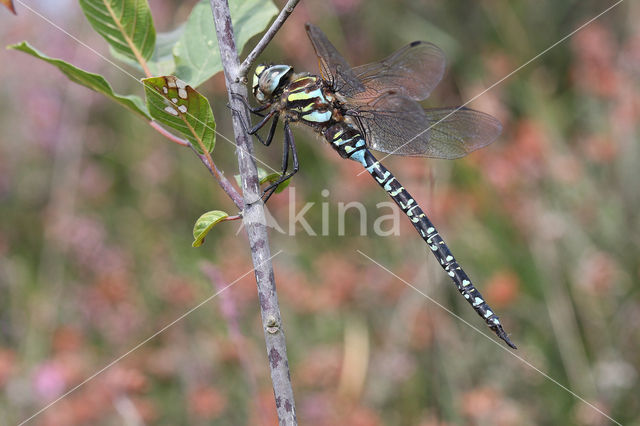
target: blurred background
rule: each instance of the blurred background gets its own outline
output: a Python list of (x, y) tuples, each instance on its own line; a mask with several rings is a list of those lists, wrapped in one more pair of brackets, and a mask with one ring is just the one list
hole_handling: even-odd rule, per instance
[[(269, 200), (270, 215), (287, 231), (290, 203), (316, 202), (304, 216), (317, 236), (298, 225), (293, 233), (270, 230), (275, 271), (300, 424), (314, 425), (612, 425), (594, 406), (622, 424), (640, 424), (640, 145), (640, 3), (627, 0), (472, 103), (471, 107), (493, 114), (504, 124), (504, 133), (494, 144), (459, 161), (389, 158), (385, 162), (422, 205), (518, 346), (517, 357), (494, 337), (453, 286), (404, 217), (399, 235), (376, 236), (372, 229), (386, 195), (355, 162), (344, 161), (307, 129), (295, 129), (302, 168), (289, 189)], [(200, 249), (191, 248), (193, 222), (206, 210), (236, 211), (190, 151), (171, 143), (111, 101), (70, 82), (56, 69), (20, 52), (0, 50), (0, 424), (18, 424), (231, 282), (235, 284), (30, 421), (34, 425), (186, 424), (269, 425), (277, 422), (248, 244), (236, 221), (217, 226)], [(470, 99), (611, 5), (612, 1), (333, 0), (328, 2), (302, 1), (263, 56), (264, 61), (288, 63), (315, 73), (318, 65), (302, 25), (308, 20), (321, 27), (353, 66), (380, 59), (413, 40), (428, 40), (440, 46), (449, 58), (447, 73), (427, 105), (458, 105)], [(0, 10), (0, 39), (4, 45), (26, 40), (47, 54), (105, 75), (120, 93), (143, 93), (137, 82), (18, 4), (18, 18)], [(29, 5), (74, 36), (108, 57), (107, 44), (90, 28), (75, 1), (28, 1)], [(195, 2), (154, 0), (151, 4), (157, 31), (169, 31), (185, 20)], [(219, 75), (200, 88), (211, 100), (221, 135), (232, 138), (223, 79)], [(338, 203), (363, 202), (367, 208), (367, 233), (361, 236), (359, 212), (353, 208), (347, 215), (344, 237), (337, 233)], [(237, 172), (234, 147), (219, 136), (213, 158), (229, 177)], [(358, 253), (359, 249), (476, 327), (480, 334)], [(257, 157), (278, 169), (281, 158), (280, 143), (268, 148), (257, 146)], [(329, 235), (322, 235), (323, 203), (329, 214)]]

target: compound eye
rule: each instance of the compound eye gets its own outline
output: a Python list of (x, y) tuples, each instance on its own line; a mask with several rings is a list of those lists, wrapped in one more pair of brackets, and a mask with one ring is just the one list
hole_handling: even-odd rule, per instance
[(270, 71), (261, 79), (260, 88), (265, 95), (271, 95), (275, 91), (278, 86), (281, 77), (281, 73), (276, 70), (272, 70), (274, 71)]
[(253, 77), (253, 82), (252, 86), (254, 93), (258, 90), (260, 82), (260, 76), (263, 72), (265, 70), (266, 66), (261, 64), (255, 69)]

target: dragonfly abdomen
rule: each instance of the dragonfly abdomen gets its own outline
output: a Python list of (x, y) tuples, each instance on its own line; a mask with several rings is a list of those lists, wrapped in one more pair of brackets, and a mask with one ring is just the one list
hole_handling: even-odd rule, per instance
[(354, 127), (345, 123), (344, 121), (340, 121), (326, 128), (322, 133), (324, 137), (339, 154), (341, 157), (351, 159), (355, 161), (362, 162), (362, 156), (366, 147), (365, 141), (361, 133)]
[(411, 221), (413, 225), (426, 243), (442, 267), (455, 284), (458, 290), (468, 302), (494, 332), (510, 346), (515, 349), (515, 345), (510, 341), (500, 322), (498, 317), (486, 302), (480, 292), (475, 288), (470, 279), (455, 259), (450, 250), (432, 223), (415, 200), (388, 169), (386, 169), (366, 148), (357, 152), (354, 159), (360, 161), (365, 168), (382, 188), (386, 191)]

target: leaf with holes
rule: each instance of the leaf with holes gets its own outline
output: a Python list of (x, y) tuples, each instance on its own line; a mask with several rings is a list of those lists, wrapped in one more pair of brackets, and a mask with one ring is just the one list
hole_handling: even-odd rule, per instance
[(4, 5), (7, 8), (15, 15), (17, 15), (13, 2), (13, 0), (0, 0), (0, 4)]
[[(203, 0), (194, 7), (187, 21), (184, 33), (174, 48), (174, 54), (176, 62), (176, 75), (194, 87), (197, 87), (216, 73), (222, 70), (215, 30), (209, 1)], [(229, 5), (233, 24), (237, 50), (241, 52), (250, 38), (264, 30), (278, 10), (271, 0), (231, 0)]]
[(144, 84), (147, 106), (152, 117), (159, 122), (178, 131), (187, 138), (200, 153), (213, 152), (216, 136), (215, 131), (216, 123), (208, 100), (185, 82), (172, 76), (146, 78), (142, 80)]
[(156, 35), (152, 18), (147, 0), (79, 0), (80, 5), (87, 19), (93, 28), (119, 53), (142, 64), (152, 57), (154, 52)]
[(142, 116), (146, 119), (151, 119), (141, 98), (137, 96), (131, 95), (124, 96), (115, 93), (110, 85), (101, 75), (88, 72), (74, 66), (60, 59), (52, 58), (42, 53), (30, 45), (26, 41), (18, 44), (8, 46), (7, 48), (22, 51), (47, 62), (55, 66), (67, 76), (71, 81), (89, 88), (110, 98), (136, 113)]
[(210, 211), (200, 216), (196, 222), (193, 229), (194, 242), (192, 243), (192, 247), (200, 247), (203, 243), (206, 236), (209, 232), (215, 225), (221, 221), (226, 219), (229, 215), (225, 212), (215, 210), (217, 211)]
[[(168, 75), (174, 72), (176, 67), (173, 52), (173, 48), (184, 32), (184, 25), (182, 25), (169, 32), (157, 33), (156, 38), (156, 43), (154, 51), (151, 57), (147, 62), (148, 68), (152, 75), (157, 76)], [(112, 56), (118, 60), (125, 63), (130, 66), (139, 70), (144, 71), (139, 63), (120, 53), (110, 46), (109, 49)]]

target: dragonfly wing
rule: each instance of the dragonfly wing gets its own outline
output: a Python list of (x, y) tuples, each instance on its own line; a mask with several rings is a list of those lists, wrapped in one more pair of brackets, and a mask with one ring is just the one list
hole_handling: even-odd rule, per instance
[(378, 99), (372, 105), (362, 107), (352, 117), (363, 132), (368, 145), (372, 149), (390, 154), (447, 159), (454, 159), (462, 157), (493, 142), (501, 134), (502, 127), (499, 121), (490, 115), (467, 108), (446, 108), (424, 109), (414, 100), (399, 95), (389, 94)]
[(425, 114), (431, 125), (429, 140), (426, 144), (429, 148), (429, 157), (451, 159), (458, 158), (488, 145), (497, 139), (502, 131), (502, 125), (497, 119), (490, 115), (482, 112), (467, 108), (453, 107), (455, 108), (441, 108), (425, 109)]
[(385, 92), (393, 92), (417, 101), (426, 99), (441, 80), (445, 71), (446, 59), (442, 50), (432, 43), (420, 41), (415, 41), (394, 53), (384, 60), (354, 68), (353, 71), (364, 87), (366, 91), (354, 96), (359, 99), (355, 102), (361, 102), (360, 98), (374, 98)]
[(423, 108), (415, 101), (406, 97), (393, 94), (387, 94), (375, 99), (372, 103), (359, 106), (358, 109), (349, 114), (363, 133), (368, 146), (375, 150), (387, 153), (418, 156), (423, 154), (425, 148), (414, 140), (424, 138), (420, 133), (424, 130), (422, 124), (426, 122), (426, 118)]
[(327, 38), (325, 34), (318, 28), (307, 22), (305, 27), (320, 63), (320, 67), (323, 79), (328, 82), (335, 91), (348, 96), (352, 96), (357, 93), (364, 91), (364, 88), (345, 59), (340, 54)]

